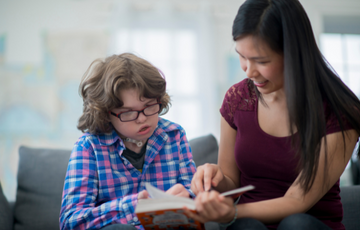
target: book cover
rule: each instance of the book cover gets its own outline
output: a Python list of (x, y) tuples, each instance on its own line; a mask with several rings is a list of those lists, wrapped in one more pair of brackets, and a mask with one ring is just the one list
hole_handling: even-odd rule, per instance
[[(143, 227), (147, 230), (160, 230), (176, 229), (180, 230), (185, 229), (201, 229), (199, 230), (205, 229), (203, 224), (190, 218), (184, 213), (183, 208), (185, 206), (192, 211), (195, 212), (195, 202), (191, 198), (179, 197), (167, 194), (148, 183), (145, 184), (146, 189), (149, 193), (151, 199), (140, 199), (136, 207), (135, 212), (137, 216)], [(254, 188), (254, 186), (248, 186), (232, 190), (221, 194), (221, 195), (228, 196), (235, 198), (239, 196), (245, 192), (250, 190)]]

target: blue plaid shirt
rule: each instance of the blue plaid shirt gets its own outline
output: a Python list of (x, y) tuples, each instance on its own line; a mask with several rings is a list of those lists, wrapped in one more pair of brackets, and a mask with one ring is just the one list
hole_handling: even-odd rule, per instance
[(98, 229), (104, 226), (115, 223), (132, 224), (139, 229), (143, 229), (135, 213), (138, 193), (145, 189), (144, 184), (148, 182), (160, 189), (166, 191), (174, 185), (181, 182), (193, 197), (194, 195), (190, 189), (192, 177), (196, 170), (191, 151), (185, 132), (182, 127), (165, 119), (159, 118), (158, 125), (153, 134), (148, 140), (142, 173), (138, 170), (122, 155), (125, 145), (114, 130), (108, 134), (96, 135), (84, 133), (75, 144), (69, 162), (64, 185), (60, 215), (60, 229)]

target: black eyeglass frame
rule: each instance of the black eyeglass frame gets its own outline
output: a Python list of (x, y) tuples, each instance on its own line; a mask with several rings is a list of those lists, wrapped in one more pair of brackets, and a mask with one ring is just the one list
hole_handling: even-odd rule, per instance
[[(159, 102), (152, 104), (145, 107), (141, 110), (133, 110), (121, 112), (117, 114), (111, 111), (109, 111), (109, 115), (110, 114), (119, 118), (120, 121), (124, 122), (128, 122), (133, 121), (137, 119), (138, 119), (140, 113), (142, 113), (146, 116), (151, 116), (157, 114), (155, 113), (160, 113), (161, 109), (161, 105), (163, 105)], [(125, 113), (129, 113), (127, 112), (137, 112), (137, 114), (136, 118), (132, 119), (133, 120), (129, 120), (123, 121), (121, 118), (121, 114)], [(145, 114), (144, 110), (149, 107), (156, 105), (158, 104), (159, 106), (159, 111), (158, 111), (154, 113), (149, 115)]]

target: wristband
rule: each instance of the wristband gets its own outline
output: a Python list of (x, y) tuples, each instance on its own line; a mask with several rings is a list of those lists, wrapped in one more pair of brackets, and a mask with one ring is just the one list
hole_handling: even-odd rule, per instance
[(220, 226), (225, 228), (231, 225), (236, 221), (237, 217), (237, 212), (238, 212), (236, 204), (238, 202), (234, 203), (235, 213), (233, 220), (228, 223), (224, 224), (223, 223), (219, 223)]

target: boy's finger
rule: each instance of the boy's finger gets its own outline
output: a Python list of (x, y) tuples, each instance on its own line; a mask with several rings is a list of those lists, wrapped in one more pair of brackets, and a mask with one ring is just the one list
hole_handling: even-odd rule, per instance
[(166, 193), (177, 196), (186, 196), (184, 195), (189, 193), (188, 192), (182, 184), (176, 184), (166, 191)]
[(164, 193), (167, 193), (172, 195), (176, 195), (181, 192), (178, 186), (177, 185), (177, 184), (173, 186)]
[(186, 190), (181, 191), (180, 193), (176, 194), (176, 196), (183, 197), (189, 197), (189, 192)]
[(145, 199), (149, 198), (149, 193), (145, 190), (141, 191), (138, 195), (138, 199)]

